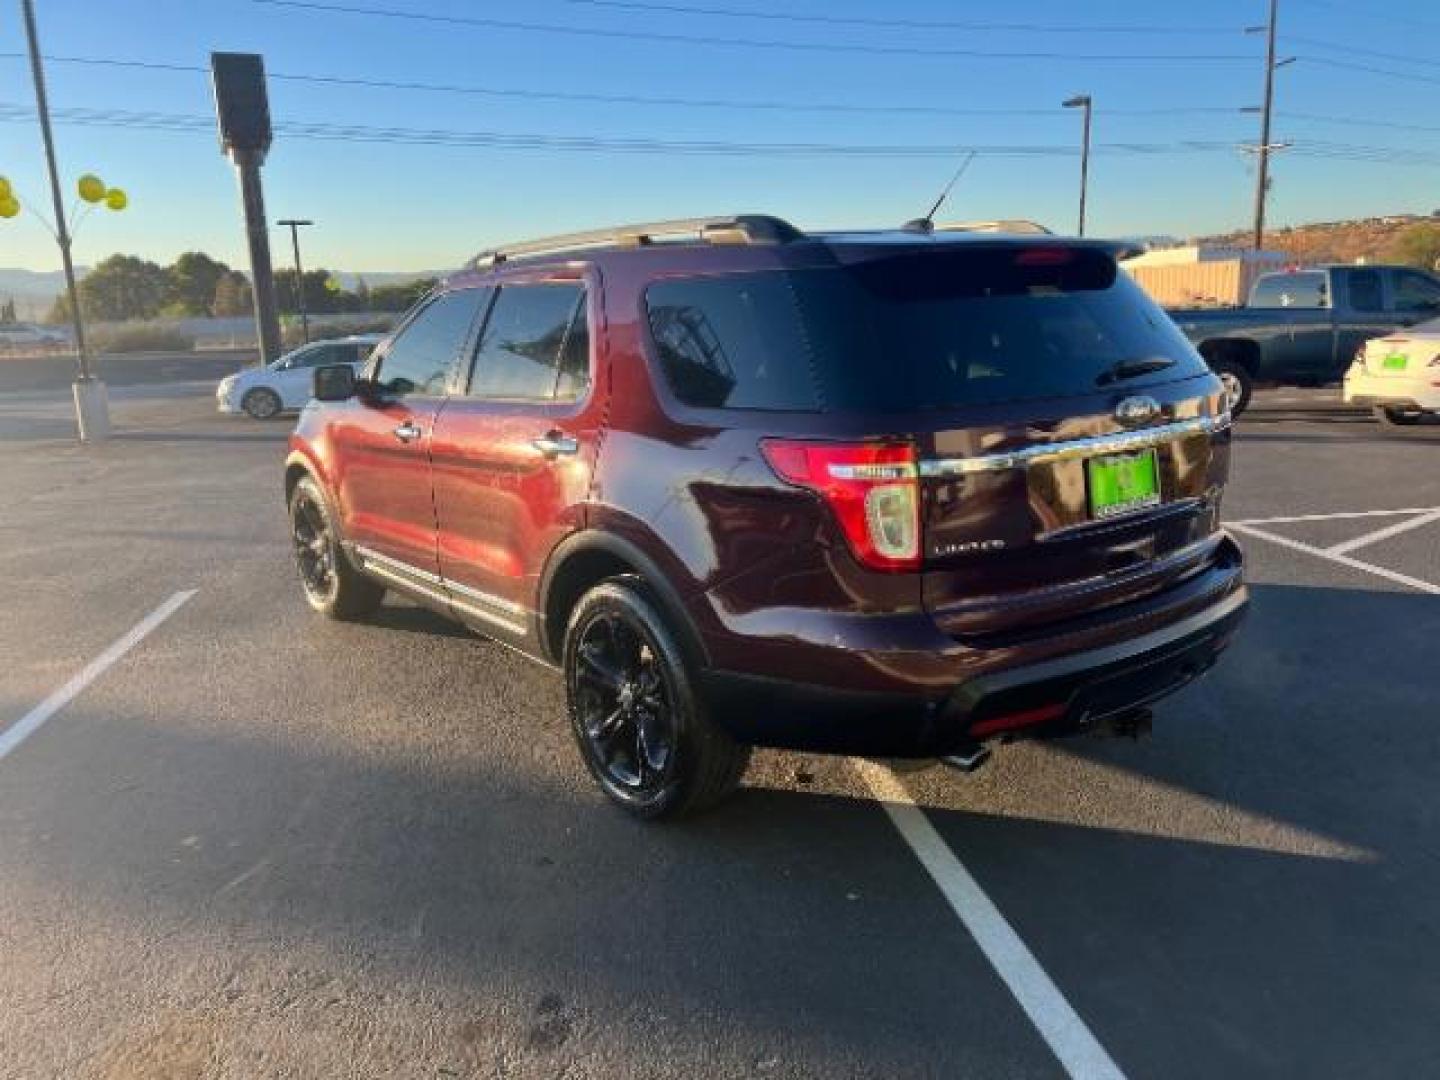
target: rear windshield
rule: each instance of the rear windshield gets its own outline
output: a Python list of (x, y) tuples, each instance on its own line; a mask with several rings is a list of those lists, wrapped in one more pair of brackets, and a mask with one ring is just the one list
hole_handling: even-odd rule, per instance
[(658, 281), (645, 294), (652, 337), (667, 383), (680, 402), (697, 407), (812, 411), (834, 409), (902, 411), (1086, 394), (1109, 384), (1125, 389), (1205, 373), (1205, 365), (1170, 319), (1102, 252), (1088, 249), (1012, 247), (1007, 249), (907, 253), (836, 268), (756, 272)]

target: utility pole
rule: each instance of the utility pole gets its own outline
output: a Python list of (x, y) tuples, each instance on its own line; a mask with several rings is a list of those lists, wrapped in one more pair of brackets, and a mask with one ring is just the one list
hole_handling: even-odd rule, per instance
[(283, 219), (276, 222), (277, 225), (290, 227), (295, 268), (295, 287), (297, 312), (301, 321), (303, 344), (309, 344), (309, 333), (308, 316), (305, 303), (303, 274), (298, 237), (298, 228), (304, 226), (311, 226), (315, 223), (311, 220), (299, 219)]
[(77, 377), (72, 389), (75, 404), (79, 436), (82, 441), (102, 441), (110, 436), (110, 422), (106, 389), (103, 382), (93, 376), (86, 344), (71, 251), (71, 237), (61, 190), (34, 10), (33, 0), (21, 0), (22, 17), (25, 24), (39, 118), (54, 207), (56, 238), (61, 254), (77, 354)]
[(1089, 161), (1091, 146), (1091, 138), (1093, 99), (1090, 94), (1074, 96), (1061, 104), (1066, 108), (1083, 108), (1083, 124), (1078, 231), (1080, 238), (1085, 236)]
[(1255, 197), (1253, 246), (1257, 251), (1263, 248), (1264, 231), (1269, 182), (1269, 156), (1271, 149), (1271, 129), (1274, 93), (1274, 75), (1276, 68), (1276, 42), (1278, 7), (1278, 0), (1269, 0), (1269, 19), (1266, 27), (1267, 41), (1261, 131), (1258, 149), (1256, 193)]

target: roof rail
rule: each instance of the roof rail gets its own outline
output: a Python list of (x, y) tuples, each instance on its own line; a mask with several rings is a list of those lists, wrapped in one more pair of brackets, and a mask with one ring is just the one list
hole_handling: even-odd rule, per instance
[(935, 231), (946, 232), (970, 232), (1016, 234), (1021, 235), (1053, 235), (1052, 230), (1035, 222), (1023, 219), (1007, 219), (1003, 220), (947, 223), (935, 225)]
[(477, 268), (492, 266), (512, 259), (603, 247), (637, 247), (689, 237), (713, 244), (782, 244), (803, 238), (804, 234), (787, 221), (768, 215), (734, 215), (723, 217), (682, 219), (620, 226), (562, 235), (500, 246), (477, 255), (471, 264)]

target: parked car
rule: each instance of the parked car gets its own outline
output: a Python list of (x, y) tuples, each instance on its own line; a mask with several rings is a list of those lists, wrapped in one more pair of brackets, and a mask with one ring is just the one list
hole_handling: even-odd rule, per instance
[(263, 420), (301, 409), (311, 398), (314, 369), (325, 366), (344, 364), (359, 368), (384, 335), (363, 334), (311, 343), (294, 350), (267, 365), (245, 369), (221, 380), (216, 389), (217, 407), (221, 413), (245, 413), (254, 419)]
[(1343, 391), (1345, 402), (1372, 407), (1377, 418), (1386, 426), (1410, 426), (1421, 422), (1427, 416), (1440, 416), (1440, 319), (1434, 319), (1405, 332), (1370, 340), (1360, 349), (1344, 378)]
[(1238, 415), (1247, 407), (1255, 383), (1318, 385), (1339, 381), (1359, 346), (1367, 340), (1434, 317), (1440, 310), (1440, 279), (1431, 273), (1400, 266), (1364, 265), (1335, 265), (1261, 275), (1254, 284), (1247, 307), (1226, 309), (1182, 309), (1169, 312), (1225, 384), (1232, 411)]
[(62, 346), (68, 343), (66, 335), (58, 330), (29, 323), (0, 323), (0, 351)]
[(1222, 385), (1168, 318), (1121, 272), (1109, 243), (1049, 237), (898, 232), (804, 234), (774, 217), (742, 217), (630, 227), (519, 245), (482, 255), (414, 309), (357, 378), (350, 367), (316, 369), (316, 398), (293, 432), (283, 482), (304, 596), (316, 611), (345, 619), (371, 613), (390, 589), (461, 621), (563, 673), (571, 727), (585, 763), (610, 799), (642, 817), (667, 817), (713, 804), (738, 784), (752, 745), (978, 764), (994, 739), (1142, 727), (1147, 705), (1207, 671), (1230, 640), (1247, 605), (1240, 550), (1218, 523), (1232, 440)]

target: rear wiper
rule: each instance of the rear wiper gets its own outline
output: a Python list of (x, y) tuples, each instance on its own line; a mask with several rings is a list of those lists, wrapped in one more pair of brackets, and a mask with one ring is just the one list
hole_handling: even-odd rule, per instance
[(1160, 371), (1174, 366), (1175, 360), (1167, 358), (1155, 357), (1154, 358), (1128, 359), (1119, 361), (1095, 378), (1097, 385), (1103, 385)]

